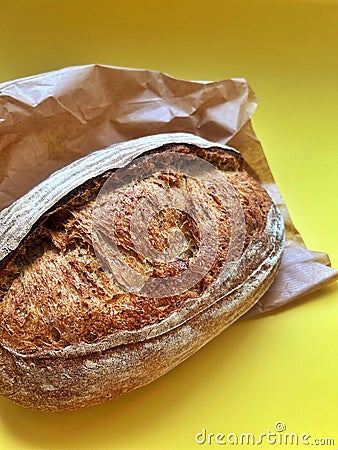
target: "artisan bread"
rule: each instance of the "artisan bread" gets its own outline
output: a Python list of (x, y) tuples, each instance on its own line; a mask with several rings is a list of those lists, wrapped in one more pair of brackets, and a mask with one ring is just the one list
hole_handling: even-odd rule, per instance
[[(283, 222), (278, 209), (262, 186), (244, 170), (241, 154), (230, 148), (214, 144), (191, 135), (170, 134), (144, 138), (115, 146), (82, 159), (58, 172), (0, 214), (0, 393), (26, 407), (47, 410), (72, 409), (92, 405), (118, 396), (150, 382), (168, 371), (199, 349), (254, 305), (269, 287), (277, 274), (282, 254), (284, 239)], [(202, 234), (196, 219), (188, 212), (169, 203), (166, 208), (158, 207), (154, 199), (156, 213), (149, 220), (147, 230), (153, 250), (162, 254), (172, 247), (176, 252), (164, 260), (152, 261), (140, 252), (131, 233), (136, 209), (144, 199), (160, 192), (186, 192), (207, 211), (201, 220), (206, 226), (210, 215), (209, 235), (214, 227), (218, 239), (204, 248), (205, 258), (212, 255), (208, 269), (196, 276), (196, 262), (202, 253)], [(151, 292), (137, 291), (121, 277), (121, 269), (115, 276), (110, 269), (99, 239), (95, 244), (95, 226), (109, 234), (109, 221), (103, 226), (108, 214), (97, 215), (111, 178), (123, 167), (123, 180), (129, 178), (122, 197), (120, 191), (108, 191), (115, 216), (114, 229), (106, 243), (113, 239), (126, 265), (134, 271), (160, 283)], [(214, 167), (227, 184), (228, 203), (224, 206), (217, 191), (220, 186), (213, 186), (203, 165), (197, 166), (193, 177), (176, 168), (166, 172), (148, 172), (158, 157), (171, 157), (170, 161), (203, 161)], [(184, 289), (175, 282), (189, 270), (193, 281), (185, 284)], [(140, 162), (148, 175), (135, 182), (135, 168)], [(239, 224), (235, 231), (233, 223)]]

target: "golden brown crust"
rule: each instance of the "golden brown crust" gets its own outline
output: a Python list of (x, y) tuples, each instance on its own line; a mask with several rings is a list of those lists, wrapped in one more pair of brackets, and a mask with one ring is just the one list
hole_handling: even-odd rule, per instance
[(75, 409), (100, 403), (105, 400), (112, 399), (149, 383), (170, 370), (195, 352), (227, 327), (258, 301), (272, 282), (278, 272), (279, 264), (275, 264), (264, 280), (242, 299), (235, 309), (226, 305), (236, 301), (236, 295), (241, 296), (240, 292), (231, 295), (213, 305), (198, 316), (193, 317), (187, 322), (163, 335), (144, 341), (112, 348), (102, 352), (94, 352), (85, 356), (81, 355), (66, 359), (56, 357), (52, 355), (48, 358), (34, 358), (14, 357), (6, 350), (0, 347), (0, 361), (3, 365), (0, 383), (0, 392), (16, 402), (26, 407), (44, 410), (54, 410)]
[[(175, 275), (187, 269), (198, 250), (199, 243), (197, 226), (186, 213), (168, 209), (156, 217), (151, 223), (149, 234), (155, 249), (162, 251), (172, 228), (179, 226), (188, 240), (190, 254), (182, 254), (179, 259), (171, 263), (153, 265), (144, 261), (136, 251), (130, 235), (131, 218), (136, 205), (157, 187), (186, 189), (210, 208), (217, 219), (219, 237), (217, 257), (210, 271), (199, 283), (180, 295), (151, 299), (122, 291), (101, 268), (94, 251), (91, 237), (92, 215), (97, 193), (110, 173), (95, 178), (47, 213), (33, 232), (25, 239), (2, 270), (2, 294), (0, 310), (1, 331), (0, 338), (3, 343), (21, 353), (28, 354), (43, 350), (54, 350), (83, 342), (97, 342), (118, 330), (132, 331), (159, 322), (181, 308), (187, 299), (200, 297), (217, 276), (227, 255), (229, 243), (229, 226), (226, 213), (216, 196), (205, 190), (197, 180), (184, 180), (181, 174), (161, 174), (136, 185), (134, 189), (125, 196), (117, 213), (116, 230), (116, 242), (124, 252), (129, 265), (139, 271), (147, 270), (151, 277), (166, 277)], [(241, 166), (231, 153), (216, 149), (208, 151), (191, 146), (178, 145), (170, 147), (170, 151), (192, 154), (217, 163), (217, 167), (225, 171), (239, 198), (245, 215), (246, 224), (245, 249), (252, 237), (258, 237), (263, 231), (271, 200), (264, 190), (244, 172), (240, 171)], [(190, 182), (188, 186), (184, 186), (184, 181)]]
[[(0, 378), (0, 392), (27, 406), (44, 409), (74, 408), (99, 402), (106, 397), (112, 398), (146, 383), (164, 373), (198, 349), (256, 302), (273, 280), (280, 260), (283, 243), (283, 229), (281, 217), (265, 190), (243, 170), (242, 158), (232, 152), (217, 148), (207, 149), (182, 144), (165, 146), (148, 154), (168, 151), (195, 155), (210, 162), (223, 172), (236, 193), (244, 214), (245, 226), (244, 245), (236, 276), (217, 286), (218, 278), (229, 251), (230, 232), (227, 214), (216, 195), (206, 189), (196, 180), (186, 180), (180, 175), (157, 175), (137, 185), (124, 199), (117, 219), (116, 240), (130, 266), (159, 278), (178, 274), (185, 270), (196, 256), (199, 245), (199, 234), (194, 221), (184, 212), (166, 210), (154, 217), (148, 230), (155, 249), (162, 251), (173, 227), (181, 228), (189, 244), (178, 260), (168, 264), (151, 264), (138, 254), (130, 235), (130, 222), (135, 205), (157, 187), (177, 187), (186, 189), (211, 209), (216, 219), (219, 238), (215, 262), (207, 274), (196, 284), (183, 293), (169, 297), (151, 298), (124, 292), (101, 268), (94, 251), (92, 241), (92, 215), (97, 193), (113, 171), (108, 171), (84, 183), (67, 195), (44, 214), (19, 247), (0, 262), (0, 364), (3, 368), (3, 374)], [(215, 284), (217, 289), (210, 295), (208, 289)]]

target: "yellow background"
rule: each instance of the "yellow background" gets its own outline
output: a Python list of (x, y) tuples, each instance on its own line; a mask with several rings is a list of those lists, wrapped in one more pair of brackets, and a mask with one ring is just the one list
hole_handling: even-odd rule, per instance
[[(274, 175), (295, 222), (310, 249), (329, 252), (334, 266), (338, 266), (337, 241), (338, 218), (337, 201), (338, 125), (338, 2), (313, 1), (213, 0), (129, 1), (8, 1), (0, 8), (0, 77), (2, 81), (77, 64), (98, 63), (156, 69), (184, 79), (216, 79), (245, 76), (261, 101), (253, 120), (255, 130), (262, 142)], [(45, 413), (26, 410), (4, 399), (0, 399), (0, 449), (173, 449), (216, 448), (220, 446), (197, 445), (193, 437), (205, 427), (208, 432), (239, 433), (244, 432), (261, 433), (273, 429), (276, 421), (284, 421), (289, 432), (308, 433), (313, 437), (334, 437), (336, 445), (319, 448), (338, 448), (337, 286), (331, 285), (274, 314), (236, 323), (183, 364), (150, 385), (114, 401), (95, 407), (73, 412)], [(296, 448), (276, 445), (270, 447)]]

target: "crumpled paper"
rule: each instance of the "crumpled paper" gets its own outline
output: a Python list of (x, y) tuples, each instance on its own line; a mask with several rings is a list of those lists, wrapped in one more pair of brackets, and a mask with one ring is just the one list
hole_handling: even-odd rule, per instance
[(265, 295), (246, 315), (252, 315), (272, 310), (337, 279), (338, 271), (330, 267), (328, 254), (309, 251), (305, 246), (300, 235), (294, 227), (285, 204), (274, 181), (261, 145), (253, 130), (250, 119), (257, 106), (257, 100), (245, 79), (231, 79), (215, 82), (182, 80), (154, 71), (94, 65), (64, 68), (53, 72), (7, 82), (0, 84), (0, 211), (6, 207), (55, 171), (75, 160), (95, 150), (102, 149), (112, 144), (152, 134), (175, 132), (189, 132), (218, 143), (226, 144), (239, 150), (245, 159), (248, 171), (262, 183), (282, 212), (286, 229), (286, 245), (279, 275)]

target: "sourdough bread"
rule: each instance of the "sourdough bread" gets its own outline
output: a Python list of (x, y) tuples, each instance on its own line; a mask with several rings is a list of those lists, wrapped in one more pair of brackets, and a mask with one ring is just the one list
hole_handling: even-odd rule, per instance
[[(273, 281), (278, 271), (284, 244), (284, 229), (280, 212), (260, 184), (244, 170), (241, 155), (232, 149), (205, 141), (193, 136), (173, 134), (146, 138), (114, 146), (114, 162), (98, 152), (60, 171), (0, 215), (2, 225), (0, 275), (0, 393), (27, 407), (46, 410), (71, 409), (91, 405), (120, 395), (154, 380), (188, 357), (224, 329), (256, 303)], [(186, 288), (169, 295), (145, 295), (126, 288), (107, 270), (99, 256), (93, 235), (97, 221), (98, 198), (115, 172), (117, 154), (123, 162), (123, 176), (132, 179), (122, 192), (110, 192), (110, 205), (116, 205), (113, 238), (124, 261), (132, 270), (156, 281), (177, 279), (191, 268), (201, 254), (202, 236), (196, 220), (189, 213), (169, 205), (165, 210), (154, 203), (155, 214), (151, 217), (147, 229), (152, 248), (163, 255), (170, 247), (170, 240), (174, 235), (174, 256), (162, 261), (152, 261), (139, 252), (131, 233), (135, 211), (142, 201), (158, 192), (186, 192), (207, 211), (217, 232), (216, 244), (205, 249), (206, 255), (214, 253), (209, 269)], [(176, 169), (166, 172), (155, 172), (136, 183), (133, 177), (138, 159), (142, 158), (142, 167), (153, 167), (154, 157), (169, 156), (174, 161), (189, 158), (208, 162), (224, 177), (232, 193), (227, 205), (223, 204), (212, 184), (203, 182), (207, 177), (202, 166), (199, 174), (190, 177)], [(233, 240), (231, 213), (244, 227)], [(19, 214), (15, 226), (10, 228), (15, 212), (28, 201), (28, 208)], [(141, 147), (140, 152), (126, 159), (129, 149)], [(234, 252), (239, 254), (224, 271), (225, 266)], [(69, 180), (75, 175), (75, 187)], [(101, 226), (105, 219), (103, 214), (99, 221)]]

